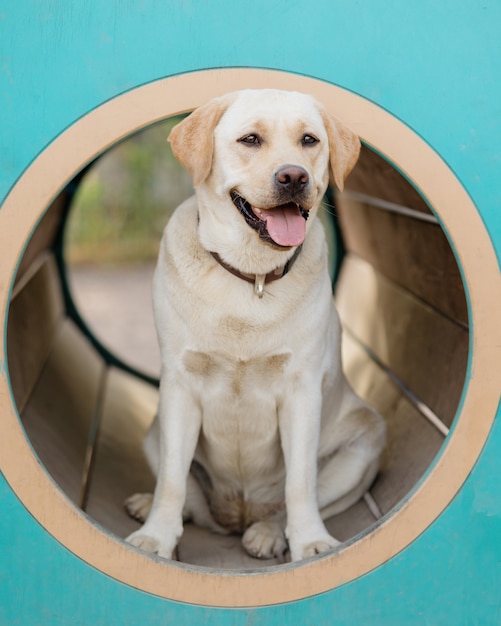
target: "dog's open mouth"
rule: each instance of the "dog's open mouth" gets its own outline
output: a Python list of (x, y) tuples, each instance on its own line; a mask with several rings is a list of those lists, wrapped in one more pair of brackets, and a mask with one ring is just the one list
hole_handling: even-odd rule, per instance
[(249, 226), (258, 232), (260, 238), (267, 242), (279, 247), (288, 249), (302, 244), (306, 233), (306, 221), (308, 217), (308, 211), (296, 203), (292, 202), (265, 209), (261, 209), (253, 206), (242, 196), (237, 191), (232, 191), (230, 195), (234, 204), (243, 216)]

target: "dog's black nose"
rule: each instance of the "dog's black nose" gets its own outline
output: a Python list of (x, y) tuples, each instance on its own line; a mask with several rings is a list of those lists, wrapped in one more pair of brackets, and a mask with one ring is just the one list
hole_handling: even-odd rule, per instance
[(285, 165), (276, 171), (275, 176), (275, 180), (279, 188), (286, 190), (294, 194), (304, 189), (309, 183), (309, 174), (305, 169), (299, 166), (291, 165)]

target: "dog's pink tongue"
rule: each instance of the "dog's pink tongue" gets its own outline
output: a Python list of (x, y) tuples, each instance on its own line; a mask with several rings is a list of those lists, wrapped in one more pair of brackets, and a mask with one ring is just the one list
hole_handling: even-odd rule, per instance
[(281, 246), (297, 246), (303, 243), (306, 231), (306, 221), (299, 212), (299, 208), (294, 204), (279, 206), (278, 207), (265, 211), (265, 216), (268, 233), (275, 243)]

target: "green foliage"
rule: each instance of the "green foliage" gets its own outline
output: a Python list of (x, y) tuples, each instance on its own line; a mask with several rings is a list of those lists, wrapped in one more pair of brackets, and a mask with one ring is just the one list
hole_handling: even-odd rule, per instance
[(166, 222), (178, 204), (192, 193), (191, 179), (174, 158), (166, 138), (180, 118), (173, 118), (138, 133), (116, 145), (99, 158), (84, 177), (74, 198), (66, 238), (66, 253), (70, 263), (81, 263), (108, 264), (151, 261), (156, 258), (160, 238)]

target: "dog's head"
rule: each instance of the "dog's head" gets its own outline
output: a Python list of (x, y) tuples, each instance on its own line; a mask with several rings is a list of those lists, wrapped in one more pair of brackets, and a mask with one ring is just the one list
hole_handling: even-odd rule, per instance
[(264, 89), (235, 92), (213, 100), (197, 109), (173, 129), (169, 138), (175, 156), (192, 176), (201, 207), (211, 207), (212, 226), (225, 230), (231, 227), (239, 240), (264, 242), (276, 250), (290, 250), (304, 241), (308, 225), (307, 218), (317, 210), (330, 179), (342, 191), (344, 181), (358, 158), (360, 143), (355, 134), (333, 117), (312, 97), (301, 93)]

